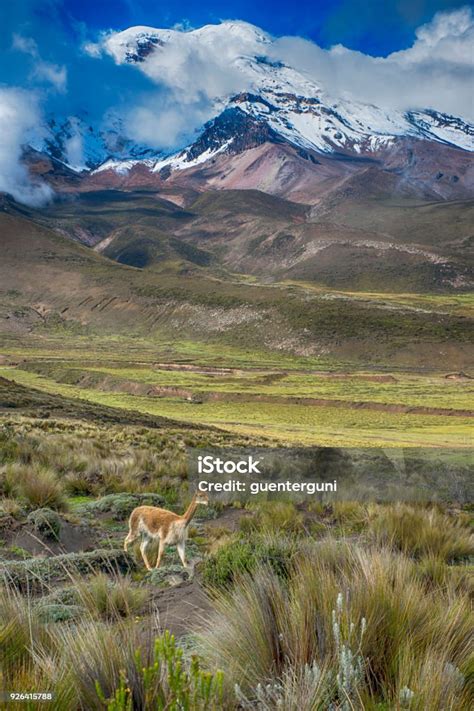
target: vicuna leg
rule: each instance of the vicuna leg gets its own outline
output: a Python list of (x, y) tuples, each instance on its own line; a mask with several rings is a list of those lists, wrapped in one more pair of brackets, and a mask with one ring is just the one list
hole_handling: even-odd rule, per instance
[(145, 538), (144, 538), (140, 546), (140, 551), (144, 562), (147, 569), (151, 571), (151, 566), (146, 555), (146, 550), (148, 546), (149, 542), (149, 539)]
[(155, 568), (159, 568), (164, 551), (165, 545), (164, 539), (160, 539), (158, 554), (156, 563)]
[(185, 557), (185, 543), (184, 541), (177, 543), (177, 550), (182, 563), (186, 569), (187, 565)]
[(127, 553), (129, 544), (130, 544), (137, 538), (139, 534), (137, 522), (136, 517), (132, 514), (129, 520), (129, 531), (124, 541), (124, 549)]
[(134, 541), (136, 537), (132, 531), (131, 528), (124, 541), (124, 549), (127, 553), (129, 544), (130, 544)]

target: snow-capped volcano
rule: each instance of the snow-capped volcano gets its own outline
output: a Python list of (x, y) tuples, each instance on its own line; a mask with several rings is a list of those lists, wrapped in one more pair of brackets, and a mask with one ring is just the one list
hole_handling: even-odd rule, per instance
[(370, 164), (399, 176), (400, 183), (413, 185), (423, 193), (445, 198), (470, 194), (474, 186), (474, 173), (469, 155), (474, 149), (474, 127), (462, 119), (431, 108), (410, 107), (402, 110), (357, 100), (354, 96), (325, 85), (315, 75), (281, 60), (272, 37), (245, 22), (225, 22), (188, 31), (136, 27), (103, 36), (99, 43), (86, 47), (87, 52), (101, 62), (101, 56), (141, 73), (157, 86), (157, 92), (146, 106), (131, 107), (126, 115), (113, 109), (93, 124), (86, 115), (52, 120), (42, 150), (86, 177), (90, 184), (114, 187), (163, 184), (190, 178), (193, 190), (250, 187), (299, 200), (315, 201), (320, 186), (339, 185), (339, 181)]
[[(324, 154), (375, 155), (390, 148), (397, 139), (406, 137), (437, 142), (470, 151), (474, 149), (474, 128), (461, 119), (429, 109), (401, 112), (331, 95), (330, 88), (321, 86), (319, 82), (272, 56), (271, 36), (244, 22), (225, 22), (187, 32), (136, 27), (105, 37), (93, 51), (107, 53), (118, 64), (131, 64), (154, 81), (172, 88), (175, 97), (182, 97), (184, 112), (204, 91), (211, 115), (196, 139), (175, 153), (158, 156), (146, 156), (142, 145), (138, 155), (131, 151), (125, 159), (111, 150), (97, 169), (124, 172), (140, 162), (152, 171), (186, 169), (205, 162), (222, 153), (236, 153), (266, 140), (287, 142), (302, 149)], [(210, 78), (203, 88), (203, 81), (193, 82), (193, 76), (200, 73)], [(247, 146), (242, 134), (246, 129), (248, 134)], [(220, 58), (221, 67), (215, 64), (216, 55)]]

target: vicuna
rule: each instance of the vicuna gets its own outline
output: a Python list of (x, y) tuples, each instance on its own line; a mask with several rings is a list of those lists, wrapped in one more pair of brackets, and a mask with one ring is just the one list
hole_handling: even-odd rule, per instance
[(187, 510), (183, 515), (179, 515), (165, 509), (149, 506), (141, 506), (134, 509), (130, 515), (129, 524), (129, 532), (124, 542), (124, 550), (128, 551), (128, 545), (140, 537), (142, 538), (140, 549), (143, 560), (147, 569), (152, 569), (147, 557), (146, 551), (150, 543), (155, 540), (159, 540), (159, 549), (155, 567), (159, 568), (166, 545), (176, 545), (182, 564), (186, 568), (185, 547), (189, 524), (192, 519), (199, 504), (208, 505), (208, 494), (198, 492), (194, 496)]

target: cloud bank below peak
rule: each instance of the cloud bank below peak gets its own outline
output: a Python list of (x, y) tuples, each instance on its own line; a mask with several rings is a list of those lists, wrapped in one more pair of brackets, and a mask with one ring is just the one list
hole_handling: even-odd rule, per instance
[(40, 206), (52, 199), (53, 191), (43, 181), (33, 181), (21, 159), (24, 145), (28, 144), (30, 139), (37, 136), (38, 125), (40, 124), (40, 113), (36, 96), (19, 88), (0, 88), (0, 192), (11, 194), (16, 201), (34, 206)]

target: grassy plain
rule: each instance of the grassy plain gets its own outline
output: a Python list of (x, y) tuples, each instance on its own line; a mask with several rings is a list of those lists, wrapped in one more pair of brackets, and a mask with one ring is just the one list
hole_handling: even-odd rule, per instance
[(190, 569), (181, 568), (174, 546), (167, 548), (162, 569), (147, 574), (136, 549), (125, 554), (122, 547), (130, 511), (138, 504), (160, 505), (181, 514), (189, 500), (186, 448), (306, 445), (349, 446), (384, 447), (386, 458), (395, 465), (404, 448), (423, 447), (428, 464), (467, 471), (472, 450), (471, 404), (474, 381), (466, 374), (432, 368), (367, 365), (326, 356), (300, 356), (209, 341), (82, 336), (60, 329), (4, 338), (0, 372), (0, 687), (30, 691), (44, 688), (54, 692), (57, 711), (145, 711), (159, 695), (165, 708), (188, 708), (193, 711), (257, 709), (387, 711), (409, 707), (413, 711), (467, 710), (472, 707), (472, 690), (469, 684), (473, 544), (471, 506), (334, 502), (257, 501), (225, 507), (215, 502), (193, 520), (187, 547)]
[(11, 338), (4, 351), (5, 359), (0, 375), (27, 386), (77, 399), (185, 422), (203, 424), (242, 434), (264, 436), (283, 444), (311, 444), (349, 446), (408, 446), (467, 447), (471, 445), (472, 426), (471, 407), (474, 383), (468, 376), (446, 379), (446, 372), (374, 368), (359, 369), (349, 363), (335, 362), (325, 358), (303, 357), (186, 341), (156, 342), (115, 338), (69, 339), (62, 343), (58, 336), (26, 340)]

